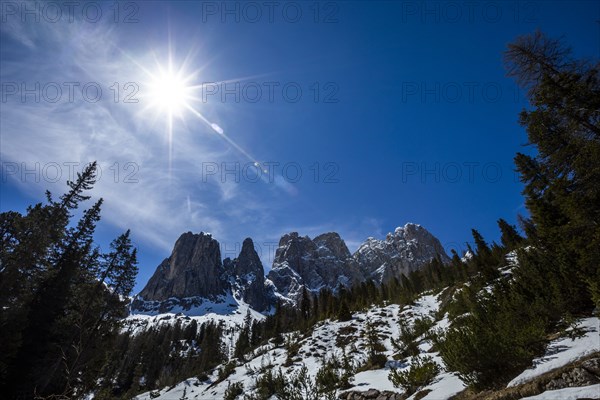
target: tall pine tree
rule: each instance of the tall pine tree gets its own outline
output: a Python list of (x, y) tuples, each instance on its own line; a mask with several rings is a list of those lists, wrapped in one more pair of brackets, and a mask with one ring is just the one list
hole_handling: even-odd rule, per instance
[(124, 314), (125, 299), (132, 290), (137, 269), (136, 255), (130, 241), (128, 232), (114, 241), (108, 254), (103, 254), (94, 244), (95, 227), (100, 218), (102, 198), (85, 211), (74, 226), (69, 225), (75, 210), (90, 197), (84, 193), (93, 187), (96, 177), (96, 163), (92, 163), (79, 174), (76, 181), (68, 183), (70, 190), (55, 202), (47, 191), (47, 203), (29, 207), (25, 216), (14, 212), (0, 213), (2, 241), (0, 280), (0, 347), (0, 392), (11, 398), (31, 399), (34, 395), (70, 398), (93, 388), (109, 344), (118, 332), (118, 321)]
[(518, 153), (515, 162), (525, 188), (526, 204), (531, 215), (530, 229), (536, 250), (553, 253), (551, 264), (546, 264), (545, 269), (555, 271), (550, 275), (560, 278), (567, 311), (576, 312), (592, 307), (592, 299), (600, 300), (597, 283), (600, 279), (600, 196), (598, 188), (600, 180), (600, 86), (599, 75), (600, 65), (597, 61), (577, 60), (573, 58), (571, 49), (559, 41), (547, 37), (540, 32), (518, 38), (510, 46), (504, 57), (509, 72), (526, 91), (532, 108), (521, 112), (520, 123), (526, 128), (529, 143), (536, 151), (534, 155)]

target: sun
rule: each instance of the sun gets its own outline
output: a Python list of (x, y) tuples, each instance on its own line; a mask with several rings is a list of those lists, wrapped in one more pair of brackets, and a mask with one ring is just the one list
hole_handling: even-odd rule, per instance
[(159, 67), (157, 72), (152, 74), (147, 87), (147, 97), (149, 101), (148, 107), (171, 116), (180, 116), (183, 111), (190, 106), (189, 104), (192, 99), (192, 87), (190, 83), (191, 77), (184, 75), (181, 71), (177, 72), (170, 68), (167, 69)]
[[(144, 104), (141, 111), (145, 117), (151, 115), (152, 124), (158, 119), (164, 119), (167, 125), (165, 129), (168, 159), (168, 167), (169, 175), (172, 168), (174, 145), (177, 139), (175, 132), (182, 125), (174, 123), (177, 118), (189, 129), (193, 125), (186, 121), (188, 117), (193, 117), (209, 127), (211, 132), (215, 133), (227, 143), (253, 162), (257, 167), (261, 165), (250, 153), (236, 143), (217, 122), (209, 120), (202, 112), (197, 92), (206, 86), (197, 82), (202, 68), (190, 72), (187, 67), (190, 56), (186, 57), (185, 61), (179, 64), (175, 62), (170, 50), (165, 64), (161, 64), (154, 56), (154, 68), (144, 66), (144, 62), (139, 62), (132, 58), (146, 78), (140, 87), (144, 88), (140, 92)], [(218, 85), (227, 81), (211, 82)]]

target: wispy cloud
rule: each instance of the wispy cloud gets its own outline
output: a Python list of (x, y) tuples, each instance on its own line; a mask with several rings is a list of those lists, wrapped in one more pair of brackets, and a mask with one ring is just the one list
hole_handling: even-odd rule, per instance
[[(1, 81), (5, 84), (17, 85), (20, 92), (23, 84), (28, 89), (39, 87), (38, 96), (29, 93), (22, 101), (20, 93), (6, 98), (2, 105), (2, 160), (6, 163), (17, 163), (20, 168), (39, 168), (42, 176), (38, 183), (31, 177), (23, 181), (18, 173), (12, 177), (25, 192), (38, 196), (47, 188), (57, 192), (63, 191), (71, 163), (80, 163), (75, 169), (80, 170), (85, 163), (98, 160), (102, 173), (93, 193), (105, 199), (104, 220), (120, 228), (131, 228), (137, 238), (168, 252), (178, 234), (186, 230), (209, 231), (222, 240), (237, 240), (237, 227), (245, 215), (263, 215), (270, 206), (253, 200), (248, 188), (231, 181), (213, 180), (209, 183), (200, 180), (202, 160), (221, 160), (232, 156), (231, 150), (214, 140), (204, 140), (211, 132), (201, 124), (176, 122), (172, 165), (170, 165), (164, 118), (144, 110), (143, 104), (122, 103), (123, 98), (114, 99), (116, 91), (110, 87), (116, 83), (122, 92), (127, 81), (138, 84), (142, 72), (121, 49), (117, 32), (108, 24), (91, 24), (80, 21), (69, 23), (22, 22), (13, 18), (10, 23), (2, 25), (2, 32), (15, 40), (11, 47), (21, 56), (3, 59)], [(87, 82), (102, 88), (102, 96), (96, 101), (83, 100), (81, 89)], [(58, 165), (63, 176), (56, 184), (45, 179), (42, 170), (50, 164)], [(58, 86), (64, 91), (57, 102), (47, 101), (56, 94), (51, 90)], [(74, 99), (70, 99), (66, 83), (75, 83)], [(43, 88), (48, 85), (48, 92), (44, 96)]]
[[(143, 86), (144, 72), (140, 66), (152, 66), (158, 56), (149, 43), (141, 43), (137, 49), (125, 49), (118, 32), (110, 23), (88, 23), (79, 20), (73, 23), (19, 22), (12, 19), (10, 24), (2, 24), (2, 32), (11, 48), (3, 50), (1, 81), (32, 89), (38, 82), (41, 88), (48, 84), (62, 86), (63, 92), (59, 101), (53, 102), (27, 94), (22, 102), (20, 93), (8, 97), (2, 105), (1, 161), (20, 165), (18, 169), (58, 165), (63, 175), (57, 181), (21, 179), (18, 173), (10, 176), (22, 191), (39, 198), (46, 189), (61, 194), (72, 163), (78, 163), (76, 169), (80, 171), (85, 163), (98, 160), (102, 173), (94, 190), (95, 197), (104, 197), (103, 220), (119, 230), (131, 229), (137, 243), (168, 255), (177, 237), (184, 231), (211, 232), (228, 253), (223, 256), (235, 256), (245, 237), (253, 237), (266, 269), (270, 267), (275, 246), (283, 234), (292, 231), (313, 237), (325, 232), (338, 231), (353, 252), (368, 235), (383, 236), (380, 221), (349, 216), (345, 220), (311, 224), (308, 220), (295, 224), (302, 217), (294, 214), (293, 202), (302, 198), (299, 187), (278, 175), (273, 179), (235, 179), (230, 175), (223, 177), (221, 171), (207, 179), (204, 169), (207, 162), (222, 168), (227, 161), (248, 164), (245, 156), (204, 122), (190, 118), (175, 121), (171, 149), (165, 116), (146, 108), (141, 94), (139, 103), (124, 103), (125, 85), (130, 82)], [(82, 99), (82, 87), (90, 83), (100, 86), (103, 94), (96, 102)], [(202, 111), (217, 119), (225, 104), (203, 104)], [(77, 83), (71, 99), (66, 85)], [(228, 125), (219, 119), (219, 126)], [(92, 84), (89, 95), (94, 96)], [(268, 159), (274, 155), (263, 154)]]

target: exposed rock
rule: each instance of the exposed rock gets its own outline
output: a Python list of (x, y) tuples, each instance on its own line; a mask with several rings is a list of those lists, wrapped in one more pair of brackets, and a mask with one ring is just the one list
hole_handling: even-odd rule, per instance
[(311, 240), (308, 236), (300, 237), (296, 231), (282, 236), (276, 251), (272, 269), (267, 276), (272, 281), (279, 292), (290, 299), (296, 299), (303, 287), (316, 292), (325, 287), (335, 290), (341, 285), (349, 286), (363, 279), (360, 269), (352, 257), (345, 243), (337, 233), (333, 232), (320, 235)]
[(595, 371), (600, 365), (600, 353), (596, 352), (585, 359), (572, 362), (558, 369), (549, 371), (517, 386), (508, 387), (498, 390), (492, 391), (490, 390), (476, 393), (471, 389), (467, 389), (451, 398), (461, 400), (515, 400), (538, 395), (548, 390), (555, 390), (561, 388), (571, 387), (588, 386), (600, 382), (600, 376)]
[(599, 377), (600, 377), (600, 357), (596, 357), (598, 358), (592, 358), (584, 361), (584, 362), (580, 365), (589, 372)]
[(229, 276), (229, 280), (236, 294), (253, 308), (258, 311), (263, 311), (269, 308), (269, 299), (267, 295), (267, 290), (265, 286), (264, 271), (263, 266), (257, 253), (256, 253), (252, 239), (246, 238), (243, 243), (241, 251), (238, 257), (233, 260), (228, 258), (224, 260), (225, 274)]
[(195, 297), (214, 298), (225, 293), (228, 284), (222, 279), (223, 269), (220, 252), (219, 243), (209, 234), (202, 233), (198, 234), (187, 232), (179, 237), (170, 256), (162, 262), (139, 295), (140, 300), (153, 301), (166, 301), (172, 298), (181, 299)]
[(408, 224), (387, 235), (385, 240), (367, 239), (353, 256), (338, 233), (332, 232), (322, 234), (312, 239), (307, 236), (302, 237), (296, 232), (285, 234), (280, 240), (271, 269), (266, 280), (263, 267), (250, 237), (244, 240), (239, 256), (232, 260), (228, 258), (221, 262), (219, 243), (209, 234), (188, 232), (180, 236), (175, 245), (171, 255), (160, 264), (147, 284), (132, 303), (132, 311), (166, 312), (178, 305), (183, 311), (201, 305), (204, 299), (217, 300), (222, 295), (231, 294), (247, 303), (257, 311), (267, 310), (272, 304), (276, 292), (293, 302), (299, 300), (303, 287), (315, 293), (326, 287), (335, 292), (341, 285), (348, 287), (369, 279), (384, 282), (420, 268), (438, 255), (444, 263), (450, 261), (438, 240), (420, 225)]
[(395, 233), (388, 233), (385, 240), (379, 240), (372, 238), (367, 239), (358, 249), (353, 256), (360, 267), (361, 271), (366, 279), (372, 279), (378, 282), (386, 282), (395, 277), (399, 279), (403, 273), (407, 275), (411, 272), (417, 270), (437, 256), (446, 264), (450, 260), (438, 239), (420, 225), (409, 223), (402, 227), (396, 228)]
[(381, 391), (374, 389), (370, 389), (366, 391), (349, 391), (341, 393), (337, 398), (344, 400), (400, 400), (404, 399), (402, 394), (389, 391)]
[(600, 383), (600, 379), (582, 366), (576, 367), (569, 371), (562, 373), (560, 377), (555, 378), (546, 384), (546, 390), (555, 390), (570, 387), (574, 387), (587, 386)]

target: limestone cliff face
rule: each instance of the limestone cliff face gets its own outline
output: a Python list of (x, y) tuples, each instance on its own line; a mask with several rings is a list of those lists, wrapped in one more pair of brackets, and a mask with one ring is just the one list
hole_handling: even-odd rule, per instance
[(221, 259), (219, 244), (210, 234), (201, 233), (196, 235), (188, 231), (179, 237), (170, 256), (161, 263), (143, 290), (138, 294), (146, 301), (164, 301), (170, 298), (184, 298), (198, 296), (209, 298), (214, 298), (225, 293), (228, 284), (221, 278), (224, 271)]
[(388, 233), (385, 240), (380, 240), (369, 238), (360, 246), (353, 256), (358, 264), (365, 279), (371, 279), (377, 282), (385, 282), (395, 277), (400, 278), (402, 274), (407, 275), (411, 272), (420, 268), (439, 255), (443, 263), (451, 262), (438, 239), (420, 225), (409, 223), (402, 227), (397, 227), (393, 233)]
[(228, 258), (224, 260), (225, 273), (231, 285), (234, 292), (254, 309), (258, 311), (263, 311), (269, 308), (269, 302), (268, 291), (265, 285), (264, 269), (261, 261), (255, 250), (252, 239), (246, 238), (243, 243), (241, 251), (238, 257), (232, 260)]
[(294, 299), (299, 295), (303, 287), (315, 292), (323, 288), (337, 289), (340, 285), (349, 286), (363, 279), (357, 264), (353, 260), (345, 243), (337, 233), (333, 232), (320, 235), (311, 240), (308, 236), (302, 237), (295, 232), (282, 236), (276, 251), (272, 269), (267, 276), (282, 295)]
[(409, 223), (388, 234), (385, 240), (368, 238), (352, 256), (345, 243), (337, 233), (325, 233), (311, 240), (308, 236), (302, 237), (295, 232), (283, 235), (276, 251), (272, 269), (268, 275), (280, 294), (296, 300), (303, 287), (316, 292), (324, 287), (334, 290), (341, 284), (347, 286), (367, 280), (372, 280), (378, 283), (384, 283), (395, 277), (400, 278), (402, 274), (407, 274), (422, 267), (436, 257), (440, 257), (443, 262), (450, 261), (438, 239), (421, 226)]

